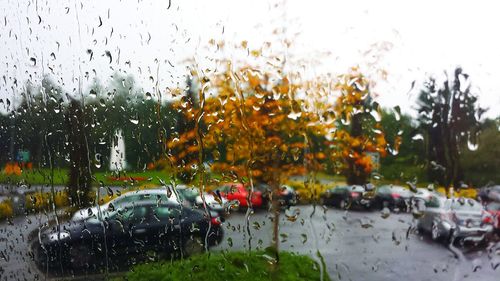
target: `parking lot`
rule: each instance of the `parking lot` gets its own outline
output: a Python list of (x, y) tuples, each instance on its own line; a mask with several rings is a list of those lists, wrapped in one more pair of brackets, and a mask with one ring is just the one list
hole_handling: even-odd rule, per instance
[[(282, 213), (280, 227), (281, 249), (310, 255), (317, 259), (323, 259), (330, 276), (337, 280), (366, 280), (367, 275), (371, 280), (495, 280), (500, 263), (500, 243), (491, 242), (479, 247), (466, 246), (458, 248), (434, 242), (426, 235), (420, 235), (412, 228), (415, 222), (410, 214), (392, 214), (387, 217), (379, 212), (344, 211), (336, 209), (310, 206), (299, 206)], [(50, 216), (36, 216), (32, 215), (25, 218), (20, 217), (11, 222), (2, 223), (0, 238), (2, 245), (2, 259), (1, 280), (9, 280), (57, 279), (49, 272), (42, 272), (32, 262), (27, 235), (47, 221)], [(210, 249), (212, 252), (254, 249), (264, 249), (271, 242), (272, 226), (269, 214), (263, 210), (259, 210), (249, 218), (249, 229), (246, 228), (245, 213), (239, 212), (230, 214), (224, 224), (225, 236), (221, 244)], [(105, 275), (94, 272), (86, 272), (79, 276), (65, 276), (65, 278), (85, 278), (91, 273), (94, 279), (104, 279)]]

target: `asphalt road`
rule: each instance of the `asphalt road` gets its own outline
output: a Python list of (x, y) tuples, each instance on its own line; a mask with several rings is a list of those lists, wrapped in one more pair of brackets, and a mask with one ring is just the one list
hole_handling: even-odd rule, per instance
[[(385, 280), (433, 280), (472, 280), (495, 281), (500, 280), (500, 243), (492, 243), (479, 248), (468, 246), (459, 249), (440, 244), (430, 240), (427, 235), (421, 235), (409, 229), (413, 223), (413, 217), (409, 214), (392, 214), (384, 219), (379, 212), (360, 212), (352, 211), (346, 212), (330, 208), (326, 209), (320, 207), (313, 211), (313, 206), (302, 206), (297, 208), (300, 212), (295, 221), (291, 221), (282, 212), (281, 221), (281, 249), (306, 254), (318, 259), (318, 250), (326, 264), (326, 270), (334, 280)], [(240, 213), (233, 214), (226, 222), (226, 236), (222, 244), (213, 250), (223, 250), (228, 249), (237, 250), (249, 248), (249, 241), (252, 248), (265, 248), (271, 242), (272, 224), (269, 215), (264, 212), (258, 212), (251, 217), (249, 222), (251, 235), (246, 232), (244, 214)], [(288, 212), (289, 218), (294, 219), (293, 212)]]
[[(318, 251), (326, 264), (325, 269), (334, 280), (433, 280), (468, 280), (497, 281), (500, 275), (500, 243), (492, 243), (480, 248), (467, 247), (458, 249), (435, 243), (409, 229), (414, 221), (410, 214), (392, 214), (384, 219), (379, 212), (361, 212), (351, 211), (347, 212), (329, 208), (325, 210), (321, 207), (315, 209), (311, 206), (301, 206), (281, 214), (281, 249), (311, 255), (314, 259), (319, 259)], [(38, 270), (31, 260), (27, 239), (29, 233), (48, 221), (50, 216), (39, 216), (31, 215), (27, 217), (19, 217), (10, 223), (4, 222), (0, 224), (0, 280), (44, 280), (48, 275)], [(237, 212), (228, 217), (225, 223), (226, 235), (221, 245), (210, 249), (214, 252), (232, 250), (253, 249), (262, 249), (270, 244), (272, 223), (268, 213), (264, 211), (258, 211), (249, 218), (250, 236), (247, 231), (245, 214)], [(103, 277), (94, 276), (95, 281)], [(84, 280), (88, 276), (79, 278)]]

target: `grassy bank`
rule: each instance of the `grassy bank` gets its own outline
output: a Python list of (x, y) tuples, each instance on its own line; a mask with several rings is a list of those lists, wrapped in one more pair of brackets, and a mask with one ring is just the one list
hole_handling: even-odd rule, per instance
[[(135, 267), (123, 277), (116, 278), (113, 280), (127, 280), (131, 281), (140, 280), (163, 281), (172, 280), (207, 280), (220, 281), (231, 280), (248, 281), (271, 280), (293, 281), (297, 280), (320, 280), (320, 268), (318, 264), (308, 256), (299, 255), (287, 252), (281, 252), (279, 265), (275, 264), (273, 259), (268, 255), (263, 252), (253, 252), (249, 253), (235, 252), (221, 254), (207, 254), (196, 256), (183, 260), (159, 262), (140, 265)], [(330, 280), (326, 272), (323, 280)]]

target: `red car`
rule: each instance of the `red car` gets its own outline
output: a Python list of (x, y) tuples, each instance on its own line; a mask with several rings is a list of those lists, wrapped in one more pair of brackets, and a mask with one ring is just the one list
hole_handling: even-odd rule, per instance
[(492, 224), (494, 227), (496, 231), (500, 233), (500, 203), (498, 202), (491, 202), (485, 206), (486, 211), (492, 216), (487, 216), (487, 222)]
[[(221, 197), (225, 198), (229, 201), (236, 200), (239, 202), (239, 207), (248, 207), (248, 203), (249, 191), (243, 184), (239, 183), (226, 183), (219, 187), (216, 191), (216, 193), (219, 193)], [(262, 195), (262, 191), (254, 191), (250, 199), (253, 207), (261, 207), (263, 203)]]

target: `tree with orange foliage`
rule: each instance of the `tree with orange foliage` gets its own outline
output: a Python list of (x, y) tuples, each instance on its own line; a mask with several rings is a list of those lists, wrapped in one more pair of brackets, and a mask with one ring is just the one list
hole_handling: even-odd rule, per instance
[[(326, 153), (310, 148), (314, 145), (313, 140), (321, 139), (326, 134), (328, 126), (320, 121), (318, 114), (304, 109), (304, 100), (296, 97), (301, 90), (302, 85), (292, 83), (287, 76), (279, 72), (266, 72), (249, 66), (233, 69), (228, 62), (224, 69), (208, 77), (197, 77), (196, 81), (203, 81), (199, 89), (199, 107), (191, 106), (192, 102), (182, 98), (177, 104), (181, 107), (187, 122), (194, 122), (196, 126), (191, 126), (189, 130), (181, 132), (178, 137), (171, 139), (167, 144), (170, 157), (182, 170), (196, 173), (197, 168), (204, 164), (205, 159), (212, 159), (211, 171), (223, 173), (232, 172), (240, 180), (247, 179), (252, 193), (254, 182), (264, 182), (272, 187), (271, 199), (275, 226), (273, 245), (277, 252), (279, 239), (278, 230), (280, 207), (277, 200), (281, 180), (288, 175), (304, 172), (304, 167), (316, 169), (325, 169), (322, 163), (326, 161)], [(199, 159), (189, 156), (196, 152)], [(208, 91), (215, 94), (207, 96)]]
[(336, 146), (343, 159), (343, 172), (347, 179), (348, 184), (366, 184), (373, 169), (373, 164), (368, 152), (379, 153), (380, 157), (385, 157), (387, 144), (379, 118), (380, 114), (378, 104), (372, 101), (369, 88), (371, 82), (357, 69), (353, 67), (349, 73), (340, 76), (335, 88), (340, 94), (335, 103), (334, 109), (338, 118), (339, 125), (336, 131), (332, 145)]

